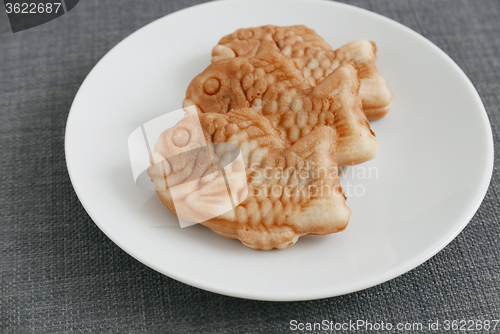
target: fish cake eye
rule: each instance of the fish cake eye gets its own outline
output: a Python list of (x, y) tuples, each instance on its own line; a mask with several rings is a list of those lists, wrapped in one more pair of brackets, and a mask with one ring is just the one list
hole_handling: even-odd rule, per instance
[(182, 147), (186, 146), (189, 142), (191, 137), (190, 133), (187, 129), (183, 128), (178, 128), (180, 129), (176, 129), (172, 136), (172, 141), (176, 147)]
[(220, 81), (216, 78), (211, 78), (206, 81), (205, 82), (203, 86), (204, 92), (209, 95), (213, 95), (217, 93), (219, 91), (220, 87)]

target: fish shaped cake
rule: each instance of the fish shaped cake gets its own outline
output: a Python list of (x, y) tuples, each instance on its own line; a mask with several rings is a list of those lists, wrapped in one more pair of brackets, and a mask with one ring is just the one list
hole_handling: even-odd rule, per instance
[[(249, 108), (241, 108), (224, 114), (210, 113), (189, 116), (161, 134), (153, 152), (148, 174), (154, 183), (158, 195), (164, 204), (176, 215), (179, 205), (173, 201), (170, 188), (182, 186), (182, 181), (209, 175), (215, 165), (237, 148), (242, 157), (243, 163), (224, 168), (228, 181), (229, 188), (238, 194), (231, 194), (240, 203), (226, 212), (200, 223), (222, 236), (239, 240), (248, 247), (265, 250), (276, 248), (281, 249), (294, 245), (299, 237), (308, 234), (324, 235), (341, 231), (347, 227), (351, 212), (345, 204), (345, 197), (339, 182), (335, 160), (337, 135), (331, 127), (318, 127), (289, 147), (285, 145), (279, 132), (268, 119)], [(218, 205), (218, 194), (222, 188), (217, 183), (214, 187), (209, 180), (199, 191), (206, 194), (204, 203), (191, 203), (192, 207), (206, 211)], [(180, 160), (167, 157), (179, 152), (179, 145), (193, 149), (193, 159), (184, 159), (179, 167)], [(231, 176), (235, 168), (237, 174), (244, 170), (245, 187), (231, 185)], [(200, 137), (207, 141), (212, 163), (199, 163), (206, 151), (200, 149)], [(192, 133), (186, 123), (190, 122), (189, 117), (199, 119), (203, 134)]]
[(212, 49), (212, 62), (227, 58), (238, 57), (252, 57), (262, 52), (280, 51), (295, 61), (308, 81), (314, 85), (318, 84), (342, 63), (353, 61), (360, 70), (360, 77), (361, 85), (359, 93), (363, 103), (363, 108), (368, 120), (375, 120), (384, 116), (389, 111), (392, 100), (392, 93), (388, 88), (386, 82), (379, 72), (375, 64), (377, 58), (376, 53), (377, 49), (375, 43), (365, 40), (359, 40), (351, 42), (334, 51), (327, 42), (313, 30), (301, 25), (284, 27), (269, 25), (260, 27), (241, 29), (222, 38), (217, 46)]
[(200, 74), (193, 79), (187, 89), (186, 96), (183, 102), (183, 107), (194, 105), (200, 113), (226, 113), (233, 109), (249, 107), (267, 117), (280, 132), (285, 144), (290, 146), (319, 126), (329, 126), (335, 129), (339, 139), (337, 159), (339, 166), (359, 164), (375, 157), (378, 147), (378, 143), (363, 112), (359, 91), (358, 69), (352, 63), (343, 63), (315, 87), (305, 79), (293, 60), (279, 52), (260, 53), (253, 58), (229, 58), (218, 61), (210, 65)]

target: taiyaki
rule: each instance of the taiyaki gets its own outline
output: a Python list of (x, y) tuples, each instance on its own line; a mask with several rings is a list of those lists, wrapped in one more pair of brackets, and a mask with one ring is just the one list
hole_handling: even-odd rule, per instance
[(187, 89), (183, 107), (195, 105), (200, 113), (226, 113), (233, 109), (249, 107), (267, 117), (280, 132), (286, 145), (292, 145), (317, 127), (324, 125), (334, 127), (340, 140), (337, 157), (339, 166), (359, 164), (374, 158), (377, 152), (378, 144), (362, 109), (361, 100), (358, 94), (359, 88), (358, 69), (350, 63), (343, 63), (319, 84), (315, 88), (305, 79), (293, 60), (278, 52), (260, 53), (253, 58), (231, 58), (218, 61), (210, 65), (200, 74), (193, 79)]
[(305, 77), (313, 86), (318, 84), (343, 62), (353, 61), (360, 70), (360, 78), (361, 84), (359, 93), (361, 97), (365, 114), (370, 121), (384, 117), (390, 108), (392, 100), (392, 94), (388, 88), (386, 82), (379, 72), (375, 64), (377, 49), (375, 43), (365, 40), (359, 40), (351, 42), (334, 51), (327, 42), (313, 30), (301, 25), (282, 27), (269, 25), (254, 28), (240, 29), (233, 33), (222, 38), (217, 46), (212, 49), (212, 62), (231, 57), (252, 57), (259, 53), (274, 51), (280, 51), (295, 61)]
[[(155, 185), (157, 193), (164, 204), (175, 214), (178, 207), (173, 201), (169, 186), (182, 185), (182, 181), (214, 174), (213, 167), (227, 156), (232, 147), (237, 147), (242, 156), (243, 166), (237, 164), (230, 167), (237, 174), (244, 170), (246, 187), (231, 184), (232, 170), (224, 169), (228, 177), (228, 184), (234, 198), (241, 203), (223, 214), (200, 223), (225, 237), (238, 239), (248, 247), (265, 250), (276, 248), (281, 249), (291, 246), (303, 235), (312, 234), (324, 235), (344, 230), (348, 223), (351, 211), (345, 204), (345, 197), (339, 182), (335, 160), (337, 137), (334, 128), (323, 126), (318, 127), (289, 147), (285, 145), (280, 133), (268, 119), (249, 108), (240, 108), (224, 114), (212, 113), (186, 116), (187, 120), (181, 120), (178, 124), (162, 133), (154, 149), (148, 173)], [(179, 146), (194, 149), (193, 158), (179, 166), (179, 161), (165, 157), (179, 152)], [(208, 143), (211, 164), (198, 162), (207, 160), (199, 156), (207, 153), (199, 148), (204, 139)], [(212, 187), (209, 180), (205, 185), (209, 190), (200, 189), (207, 194), (206, 199), (210, 199), (209, 193), (213, 190), (215, 197), (222, 188), (218, 184)], [(203, 133), (190, 132), (188, 123), (199, 119)], [(210, 209), (210, 203), (192, 203), (194, 207), (202, 207), (205, 211)], [(232, 145), (215, 146), (223, 143)]]

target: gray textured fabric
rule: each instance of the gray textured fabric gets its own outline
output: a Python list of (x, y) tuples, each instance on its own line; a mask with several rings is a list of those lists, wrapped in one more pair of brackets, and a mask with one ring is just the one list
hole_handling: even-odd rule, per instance
[[(391, 322), (416, 321), (426, 322), (432, 319), (500, 319), (500, 208), (499, 203), (500, 177), (497, 153), (491, 186), (479, 211), (461, 234), (436, 256), (407, 274), (373, 288), (343, 296), (315, 301), (286, 303), (259, 302), (222, 296), (185, 285), (151, 270), (122, 251), (101, 232), (88, 216), (73, 191), (66, 168), (63, 146), (65, 124), (71, 103), (82, 81), (99, 59), (118, 42), (140, 27), (164, 15), (201, 2), (194, 0), (177, 1), (83, 0), (70, 13), (44, 25), (16, 34), (11, 33), (6, 14), (0, 12), (0, 251), (0, 333), (51, 333), (84, 332), (259, 333), (288, 332), (291, 318), (308, 323), (325, 319), (344, 321), (360, 319)], [(488, 111), (496, 145), (500, 139), (500, 0), (468, 1), (445, 0), (435, 1), (355, 0), (349, 2), (392, 18), (417, 31), (435, 43), (454, 59), (476, 86)]]

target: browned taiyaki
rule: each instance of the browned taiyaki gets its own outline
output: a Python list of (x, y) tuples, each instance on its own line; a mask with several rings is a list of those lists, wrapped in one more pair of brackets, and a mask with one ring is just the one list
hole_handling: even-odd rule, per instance
[[(152, 154), (153, 165), (148, 168), (148, 172), (163, 203), (175, 214), (179, 206), (172, 198), (166, 179), (170, 187), (182, 186), (182, 181), (209, 175), (211, 170), (210, 163), (201, 163), (205, 151), (196, 150), (205, 139), (209, 147), (226, 142), (240, 149), (244, 166), (234, 166), (224, 169), (228, 177), (231, 190), (239, 193), (232, 197), (240, 197), (241, 203), (225, 213), (201, 223), (224, 237), (238, 239), (248, 247), (265, 250), (286, 248), (294, 244), (300, 236), (311, 234), (323, 235), (342, 231), (347, 226), (350, 216), (350, 210), (345, 204), (345, 198), (339, 182), (335, 160), (337, 136), (333, 129), (325, 126), (317, 128), (288, 148), (270, 121), (250, 108), (235, 109), (227, 114), (206, 114), (190, 115), (170, 129), (161, 134)], [(218, 209), (219, 200), (212, 200), (222, 188), (217, 184), (213, 185), (209, 181), (197, 190), (203, 192), (202, 203), (188, 203), (194, 208), (206, 212), (213, 208)], [(193, 159), (182, 161), (165, 157), (177, 153), (181, 145), (194, 149)], [(237, 173), (244, 168), (246, 191), (240, 185), (232, 186), (231, 181), (232, 168)], [(220, 161), (228, 152), (227, 146), (223, 145), (209, 151), (213, 162)], [(199, 121), (204, 134), (190, 131), (189, 123)], [(186, 198), (190, 191), (181, 191)], [(212, 197), (208, 196), (210, 192), (215, 193)]]
[(314, 88), (304, 77), (293, 61), (279, 52), (259, 53), (253, 58), (232, 58), (221, 60), (210, 65), (200, 74), (194, 78), (188, 87), (183, 106), (195, 105), (200, 113), (227, 113), (232, 109), (250, 107), (268, 118), (280, 132), (286, 145), (292, 145), (317, 127), (324, 125), (335, 128), (339, 138), (339, 145), (337, 157), (339, 166), (359, 164), (375, 157), (378, 146), (365, 115), (362, 110), (361, 100), (358, 94), (359, 88), (358, 70), (351, 63), (343, 63)]
[(376, 58), (376, 44), (365, 40), (354, 41), (334, 51), (328, 43), (313, 30), (301, 25), (295, 26), (281, 27), (269, 25), (254, 28), (240, 29), (233, 33), (222, 38), (219, 43), (212, 51), (212, 62), (231, 57), (252, 57), (259, 53), (273, 51), (280, 51), (295, 61), (308, 81), (314, 85), (318, 84), (343, 62), (353, 61), (360, 70), (360, 78), (361, 84), (359, 93), (363, 103), (363, 108), (368, 120), (383, 118), (390, 108), (392, 100), (392, 94), (388, 88), (386, 82), (379, 72), (375, 64)]

